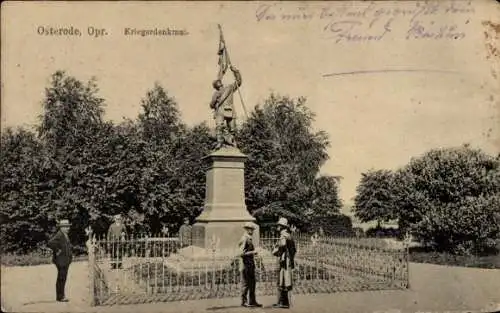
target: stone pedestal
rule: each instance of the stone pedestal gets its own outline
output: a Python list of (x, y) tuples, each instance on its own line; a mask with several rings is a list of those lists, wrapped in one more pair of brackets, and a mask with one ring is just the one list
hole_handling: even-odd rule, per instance
[[(204, 209), (201, 215), (197, 218), (192, 230), (192, 245), (183, 249), (166, 259), (166, 264), (178, 271), (188, 271), (198, 267), (214, 266), (219, 262), (225, 262), (229, 263), (229, 259), (238, 258), (238, 243), (244, 232), (243, 225), (247, 222), (255, 222), (254, 218), (248, 213), (245, 202), (244, 183), (244, 163), (247, 157), (236, 148), (230, 147), (217, 150), (206, 157), (206, 161), (210, 162), (210, 167), (206, 175), (206, 192)], [(257, 248), (259, 244), (259, 227), (255, 224), (254, 243)]]
[[(232, 147), (219, 149), (206, 157), (207, 161), (211, 164), (206, 176), (206, 193), (204, 210), (198, 218), (193, 226), (193, 245), (203, 248), (210, 248), (213, 237), (219, 239), (219, 248), (224, 250), (237, 247), (238, 241), (243, 234), (243, 224), (246, 222), (254, 222), (255, 220), (248, 212), (245, 204), (244, 181), (244, 163), (247, 157), (236, 148)], [(259, 233), (257, 224), (257, 228), (254, 233), (254, 243), (258, 246)]]

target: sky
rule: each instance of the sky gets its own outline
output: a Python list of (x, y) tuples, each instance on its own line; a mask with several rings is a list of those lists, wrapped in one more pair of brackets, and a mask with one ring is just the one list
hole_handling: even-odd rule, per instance
[[(1, 127), (34, 125), (41, 110), (41, 102), (51, 74), (60, 69), (83, 81), (96, 76), (101, 96), (106, 99), (106, 119), (117, 121), (138, 116), (141, 100), (157, 81), (177, 100), (184, 120), (190, 124), (206, 121), (213, 127), (212, 114), (208, 106), (213, 91), (211, 85), (217, 71), (218, 23), (222, 24), (231, 61), (241, 72), (243, 79), (241, 94), (249, 111), (273, 92), (293, 97), (306, 96), (309, 109), (316, 113), (315, 130), (325, 130), (330, 136), (329, 160), (320, 171), (325, 174), (342, 176), (340, 194), (345, 203), (351, 203), (362, 173), (370, 169), (395, 169), (406, 164), (412, 158), (434, 148), (458, 146), (467, 143), (493, 154), (500, 153), (500, 124), (499, 83), (494, 76), (499, 64), (487, 56), (484, 20), (498, 22), (499, 11), (494, 1), (446, 2), (426, 7), (422, 2), (282, 2), (221, 2), (191, 3), (179, 2), (50, 2), (34, 3), (14, 2), (2, 3), (2, 70)], [(187, 30), (186, 36), (125, 36), (125, 28)], [(82, 36), (54, 36), (37, 34), (41, 27), (71, 27), (80, 29)], [(107, 35), (96, 38), (87, 34), (89, 29), (106, 29)], [(237, 96), (235, 102), (240, 119), (245, 118)]]

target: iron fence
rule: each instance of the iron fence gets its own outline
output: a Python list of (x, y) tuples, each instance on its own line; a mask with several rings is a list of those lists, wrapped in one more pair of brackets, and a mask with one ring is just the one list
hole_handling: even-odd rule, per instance
[[(199, 250), (194, 249), (191, 256), (189, 247), (184, 249), (177, 237), (145, 236), (109, 240), (93, 236), (88, 243), (92, 304), (97, 305), (125, 304), (211, 298), (240, 297), (240, 259), (235, 253), (222, 256), (215, 247), (202, 256), (198, 255)], [(382, 240), (357, 238), (340, 238), (303, 234), (293, 235), (297, 245), (296, 264), (294, 272), (293, 293), (329, 293), (343, 291), (355, 291), (408, 288), (409, 283), (408, 270), (408, 250), (404, 248), (391, 248), (384, 245)], [(260, 252), (256, 260), (257, 295), (274, 295), (277, 290), (277, 262), (270, 252), (279, 238), (263, 233), (260, 239)]]

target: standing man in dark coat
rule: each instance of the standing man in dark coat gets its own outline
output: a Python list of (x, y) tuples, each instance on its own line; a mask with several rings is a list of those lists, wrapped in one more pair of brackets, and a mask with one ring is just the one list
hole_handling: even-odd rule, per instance
[(68, 302), (68, 300), (65, 296), (65, 285), (67, 277), (69, 266), (72, 261), (72, 249), (68, 235), (70, 224), (68, 220), (61, 220), (58, 225), (59, 231), (49, 240), (47, 245), (53, 252), (53, 262), (56, 266), (58, 274), (57, 273), (56, 288), (56, 300), (60, 302)]
[(121, 269), (122, 267), (122, 261), (124, 246), (124, 241), (126, 234), (126, 227), (122, 222), (122, 218), (120, 214), (114, 215), (114, 223), (110, 225), (107, 235), (107, 239), (111, 249), (111, 268), (114, 269), (118, 268)]
[(284, 308), (290, 308), (290, 301), (288, 293), (293, 288), (293, 281), (292, 272), (295, 266), (295, 262), (294, 260), (296, 252), (296, 246), (290, 232), (290, 228), (286, 218), (280, 218), (278, 222), (278, 229), (280, 233), (280, 238), (278, 243), (273, 250), (273, 255), (278, 258), (278, 303), (273, 305), (273, 307)]
[(239, 242), (239, 247), (241, 254), (240, 270), (242, 274), (242, 286), (243, 288), (241, 298), (242, 296), (242, 306), (249, 307), (262, 307), (262, 304), (257, 303), (255, 293), (256, 286), (255, 263), (254, 259), (257, 252), (253, 243), (252, 236), (255, 228), (254, 223), (248, 222), (244, 224), (245, 232)]
[(184, 224), (180, 226), (179, 233), (180, 241), (182, 249), (184, 247), (190, 246), (192, 243), (192, 226), (190, 225), (190, 221), (188, 217), (184, 218)]

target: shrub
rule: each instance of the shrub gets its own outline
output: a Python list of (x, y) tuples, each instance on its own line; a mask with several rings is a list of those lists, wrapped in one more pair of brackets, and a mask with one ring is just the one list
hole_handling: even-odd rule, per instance
[[(32, 266), (44, 264), (52, 264), (52, 253), (50, 249), (46, 248), (39, 248), (31, 252), (25, 254), (13, 253), (5, 253), (1, 255), (1, 264), (5, 266)], [(83, 260), (87, 260), (87, 255), (83, 253), (79, 247), (74, 247), (73, 252), (73, 262)]]
[(427, 211), (422, 221), (416, 225), (414, 235), (425, 242), (429, 242), (439, 251), (447, 251), (452, 253), (461, 255), (468, 254), (477, 254), (486, 252), (496, 248), (496, 239), (500, 233), (500, 226), (498, 218), (498, 211), (500, 207), (500, 195), (486, 197), (470, 198), (454, 203), (450, 203), (438, 206), (430, 206)]
[(324, 217), (319, 217), (313, 218), (310, 224), (308, 229), (310, 233), (318, 232), (322, 228), (324, 232), (324, 235), (339, 237), (351, 237), (355, 236), (355, 232), (352, 225), (352, 221), (350, 217), (346, 215), (340, 214)]
[(465, 146), (460, 148), (440, 149), (431, 150), (421, 157), (414, 159), (404, 168), (396, 173), (395, 180), (396, 206), (399, 210), (399, 225), (401, 230), (410, 229), (417, 239), (421, 240), (424, 244), (433, 246), (437, 251), (445, 251), (455, 254), (477, 254), (491, 249), (500, 235), (500, 157), (494, 158), (479, 150)]
[(498, 255), (498, 251), (490, 251), (490, 255), (459, 255), (436, 251), (428, 247), (414, 247), (410, 249), (410, 258), (411, 262), (436, 264), (441, 265), (482, 268), (495, 269), (500, 269), (500, 256)]
[(353, 228), (354, 233), (356, 237), (365, 237), (366, 235), (365, 231), (360, 227), (357, 227)]
[(363, 173), (359, 184), (356, 189), (356, 195), (354, 199), (355, 204), (354, 208), (355, 216), (362, 222), (376, 221), (380, 224), (382, 222), (388, 222), (397, 218), (394, 203), (394, 172), (387, 170), (370, 170), (369, 172)]
[(390, 228), (378, 227), (379, 226), (368, 229), (366, 232), (366, 236), (368, 237), (387, 238), (400, 238), (401, 236), (400, 230), (396, 228), (388, 227)]

